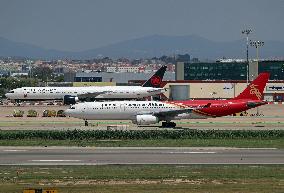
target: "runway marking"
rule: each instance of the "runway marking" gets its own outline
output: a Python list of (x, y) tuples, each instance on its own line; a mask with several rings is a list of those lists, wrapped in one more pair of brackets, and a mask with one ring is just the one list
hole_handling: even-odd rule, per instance
[[(98, 165), (276, 165), (274, 164), (280, 165), (284, 165), (284, 162), (280, 163), (274, 162), (269, 163), (265, 162), (264, 163), (258, 162), (235, 162), (229, 163), (225, 162), (213, 163), (201, 163), (197, 162), (187, 163), (162, 163), (164, 162), (158, 163), (131, 163), (116, 162), (112, 163), (68, 163), (68, 165), (80, 166), (81, 165), (87, 165), (91, 166)], [(40, 165), (44, 164), (45, 165), (52, 165), (56, 163), (41, 163), (37, 162), (39, 163), (25, 163), (11, 164), (3, 163), (5, 164), (0, 164), (2, 167), (3, 165), (10, 166), (29, 165)], [(65, 163), (59, 163), (56, 165), (65, 165)]]
[(5, 152), (24, 152), (28, 150), (23, 150), (17, 149), (19, 150), (14, 149), (8, 150), (10, 149), (6, 150), (2, 150)]
[(174, 154), (214, 154), (217, 152), (169, 152), (167, 153)]
[(207, 151), (212, 150), (275, 150), (279, 148), (245, 148), (227, 147), (190, 147), (96, 147), (96, 150), (111, 150), (115, 149), (115, 150), (119, 149), (126, 150), (170, 150), (181, 150), (186, 151), (186, 150), (190, 151), (194, 151), (207, 150)]
[(30, 160), (28, 161), (37, 162), (79, 162), (83, 160)]

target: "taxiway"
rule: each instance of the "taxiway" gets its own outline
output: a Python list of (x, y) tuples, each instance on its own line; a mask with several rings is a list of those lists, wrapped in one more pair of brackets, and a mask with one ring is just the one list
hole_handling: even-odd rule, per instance
[(284, 164), (284, 149), (266, 148), (199, 148), (159, 147), (6, 147), (2, 146), (0, 149), (0, 165), (97, 165), (120, 164)]

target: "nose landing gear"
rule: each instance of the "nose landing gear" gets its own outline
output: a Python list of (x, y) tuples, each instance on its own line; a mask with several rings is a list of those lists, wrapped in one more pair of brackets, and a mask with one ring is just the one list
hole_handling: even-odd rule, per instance
[(88, 122), (89, 121), (85, 120), (85, 126), (88, 126)]

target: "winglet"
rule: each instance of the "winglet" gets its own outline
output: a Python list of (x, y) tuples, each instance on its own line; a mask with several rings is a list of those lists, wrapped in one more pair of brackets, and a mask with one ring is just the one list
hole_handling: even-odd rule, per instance
[(271, 73), (266, 72), (264, 73), (260, 73), (256, 79), (250, 83), (246, 89), (236, 97), (233, 99), (245, 99), (258, 100), (262, 100), (263, 96), (263, 92), (267, 82), (268, 82), (270, 74)]
[(142, 87), (149, 87), (160, 88), (161, 86), (162, 80), (165, 72), (167, 68), (167, 66), (163, 66), (158, 70), (157, 70), (155, 74), (142, 85)]

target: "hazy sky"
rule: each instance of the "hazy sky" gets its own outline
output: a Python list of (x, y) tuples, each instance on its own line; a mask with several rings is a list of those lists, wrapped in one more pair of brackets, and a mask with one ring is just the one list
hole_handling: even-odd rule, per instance
[(283, 23), (284, 15), (284, 0), (1, 0), (0, 5), (0, 36), (11, 40), (29, 43), (43, 47), (62, 50), (75, 51), (84, 50), (98, 47), (116, 42), (155, 34), (170, 35), (187, 35), (196, 34), (211, 40), (220, 41), (234, 40), (243, 38), (241, 34), (242, 29), (249, 27), (254, 30), (253, 38), (263, 40), (277, 40), (284, 41), (284, 27)]

